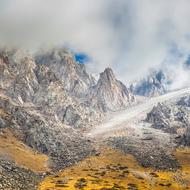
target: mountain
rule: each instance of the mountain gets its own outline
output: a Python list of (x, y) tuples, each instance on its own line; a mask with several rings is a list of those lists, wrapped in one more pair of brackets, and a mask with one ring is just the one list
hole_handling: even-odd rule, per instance
[(130, 91), (123, 83), (116, 79), (116, 78), (111, 68), (106, 68), (100, 75), (99, 79), (97, 83), (91, 90), (90, 95), (90, 99), (92, 103), (94, 100), (92, 99), (95, 99), (95, 101), (101, 107), (103, 111), (116, 111), (120, 109), (123, 109), (135, 102), (135, 98), (134, 97)]
[[(50, 70), (45, 65), (37, 65), (33, 57), (26, 52), (19, 50), (2, 50), (0, 54), (0, 73), (1, 71), (0, 79), (1, 83), (0, 94), (0, 118), (1, 124), (0, 129), (3, 130), (7, 128), (11, 129), (13, 134), (20, 140), (33, 149), (45, 154), (51, 155), (50, 158), (54, 160), (65, 155), (63, 160), (71, 160), (66, 162), (68, 165), (78, 158), (77, 151), (74, 147), (78, 145), (78, 151), (83, 152), (83, 147), (80, 151), (80, 146), (88, 142), (82, 135), (78, 135), (73, 129), (72, 126), (75, 127), (85, 126), (90, 120), (91, 110), (86, 107), (76, 100), (69, 96), (62, 86), (62, 84)], [(71, 122), (66, 114), (68, 107), (73, 107), (72, 118), (72, 125), (67, 125)], [(69, 147), (66, 150), (65, 147)], [(77, 157), (74, 156), (76, 153)]]
[(172, 81), (171, 77), (168, 73), (161, 70), (157, 71), (151, 71), (149, 75), (146, 77), (140, 80), (133, 84), (132, 84), (130, 88), (133, 93), (137, 95), (149, 97), (156, 96), (164, 94), (168, 91), (169, 85), (170, 85)]
[(190, 112), (189, 108), (190, 106), (189, 102), (190, 98), (189, 96), (185, 96), (176, 101), (167, 103), (161, 104), (160, 103), (151, 110), (147, 115), (146, 121), (147, 121), (152, 124), (152, 127), (162, 130), (168, 133), (177, 134), (176, 139), (178, 139), (178, 143), (181, 145), (185, 146), (189, 146), (190, 144)]
[[(27, 150), (32, 149), (33, 153), (37, 151), (38, 155), (44, 154), (48, 156), (49, 160), (52, 164), (52, 169), (63, 168), (76, 162), (91, 154), (94, 151), (90, 141), (83, 136), (79, 130), (74, 130), (73, 127), (84, 127), (93, 123), (98, 117), (93, 109), (91, 109), (85, 105), (76, 98), (71, 96), (68, 91), (64, 89), (62, 82), (56, 76), (54, 72), (50, 70), (50, 68), (43, 64), (37, 64), (34, 57), (25, 51), (16, 49), (2, 49), (0, 52), (0, 133), (4, 133), (5, 130), (9, 129), (15, 138), (17, 142), (23, 142)], [(6, 163), (12, 167), (17, 167), (20, 177), (25, 176), (22, 163), (17, 164), (12, 160), (12, 156), (8, 150), (3, 150), (0, 148), (1, 153), (7, 162), (1, 164), (6, 164)], [(25, 186), (22, 188), (23, 184), (27, 184), (30, 180), (26, 178), (18, 180), (13, 176), (12, 182), (21, 183), (16, 185), (20, 189), (29, 189)], [(14, 184), (8, 183), (3, 184), (3, 188), (14, 189), (10, 187)], [(31, 183), (38, 181), (40, 176), (35, 176), (36, 180)], [(16, 149), (15, 154), (17, 150), (19, 156), (22, 151)], [(9, 179), (5, 172), (5, 180)], [(6, 136), (6, 140), (11, 137)], [(29, 176), (33, 176), (32, 172)]]
[[(23, 170), (24, 165), (21, 158), (17, 158), (21, 163), (17, 164), (13, 158), (26, 152), (25, 156), (31, 160), (35, 157), (48, 157), (50, 165), (48, 165), (51, 169), (56, 171), (62, 169), (79, 161), (90, 155), (96, 154), (91, 141), (83, 135), (82, 131), (87, 127), (91, 127), (94, 123), (99, 122), (106, 114), (106, 112), (122, 109), (134, 102), (134, 97), (130, 91), (119, 81), (115, 77), (112, 70), (108, 68), (101, 74), (98, 82), (86, 71), (85, 66), (75, 61), (72, 53), (65, 49), (55, 49), (41, 53), (41, 52), (34, 56), (25, 50), (17, 49), (0, 49), (0, 133), (5, 135), (8, 129), (11, 136), (6, 135), (2, 143), (6, 145), (9, 141), (13, 143), (12, 137), (14, 140), (14, 146), (22, 144), (24, 150), (17, 148), (12, 156), (6, 148), (11, 146), (7, 145), (3, 150), (0, 146), (0, 155), (2, 155), (4, 161), (0, 162), (0, 167), (5, 167), (16, 168), (21, 179), (17, 180), (18, 176), (15, 177), (15, 172), (9, 175), (5, 172), (3, 173), (5, 181), (3, 188), (13, 189), (14, 184), (20, 188), (17, 189), (28, 189), (28, 186), (22, 186), (27, 183), (27, 178), (23, 179), (23, 176), (31, 176), (31, 182), (33, 186), (40, 180), (41, 176), (31, 169)], [(13, 179), (12, 184), (9, 183), (10, 175)], [(28, 175), (24, 175), (27, 171)]]
[(22, 50), (14, 49), (15, 50), (2, 49), (0, 52), (0, 86), (2, 94), (12, 99), (20, 105), (25, 105), (25, 104), (34, 106), (40, 113), (52, 118), (57, 122), (76, 127), (83, 127), (97, 121), (103, 115), (105, 111), (113, 111), (122, 109), (134, 102), (134, 97), (130, 91), (119, 81), (115, 77), (112, 70), (108, 68), (101, 74), (97, 83), (95, 83), (95, 79), (86, 71), (85, 66), (75, 61), (73, 55), (68, 50), (62, 49), (54, 49), (45, 53), (40, 53), (34, 57), (27, 52)]
[(63, 49), (52, 49), (54, 50), (44, 52), (36, 56), (36, 63), (38, 64), (47, 66), (55, 75), (61, 82), (64, 87), (64, 89), (68, 91), (71, 94), (75, 96), (79, 96), (79, 97), (85, 94), (88, 89), (95, 84), (95, 79), (89, 74), (87, 72), (85, 68), (84, 64), (81, 64), (75, 61), (74, 55), (66, 49), (62, 48)]
[[(123, 83), (116, 78), (111, 68), (107, 68), (101, 73), (97, 81), (86, 71), (85, 66), (75, 61), (73, 54), (65, 49), (60, 48), (46, 51), (33, 55), (24, 50), (18, 49), (0, 49), (0, 162), (1, 178), (0, 189), (20, 190), (24, 190), (28, 189), (35, 190), (39, 184), (43, 177), (47, 176), (49, 186), (49, 176), (55, 176), (55, 180), (50, 180), (52, 185), (59, 188), (68, 185), (68, 181), (77, 188), (85, 185), (88, 180), (84, 177), (73, 179), (66, 175), (66, 183), (64, 178), (60, 178), (57, 172), (74, 165), (78, 167), (78, 162), (81, 169), (80, 171), (93, 172), (92, 179), (96, 180), (99, 176), (103, 177), (105, 174), (101, 172), (98, 177), (97, 171), (103, 166), (98, 164), (98, 169), (87, 170), (86, 167), (96, 160), (107, 157), (113, 156), (114, 163), (118, 156), (118, 154), (108, 152), (103, 154), (106, 149), (117, 149), (126, 154), (132, 154), (142, 166), (153, 167), (159, 169), (177, 169), (179, 165), (173, 156), (173, 148), (179, 146), (188, 146), (190, 141), (190, 125), (189, 110), (190, 100), (189, 96), (184, 97), (173, 102), (165, 102), (154, 107), (146, 116), (147, 102), (123, 111), (122, 118), (119, 113), (111, 120), (101, 125), (101, 121), (109, 115), (114, 116), (113, 112), (124, 109), (136, 103), (136, 99), (133, 94), (135, 88), (128, 89)], [(161, 94), (167, 89), (170, 79), (166, 73), (162, 71), (153, 73), (148, 77), (139, 83), (139, 92), (145, 95), (150, 96)], [(109, 164), (105, 168), (105, 172), (113, 171), (116, 163), (111, 164), (108, 158)], [(128, 167), (117, 164), (118, 171), (129, 168)], [(134, 120), (124, 128), (122, 124), (131, 121), (132, 116)], [(87, 164), (82, 164), (85, 168), (81, 168), (81, 160), (87, 162)], [(153, 108), (150, 101), (149, 109)], [(124, 176), (120, 176), (119, 183)], [(117, 184), (113, 184), (113, 188), (117, 187)], [(86, 173), (89, 177), (92, 173)], [(116, 130), (111, 131), (109, 127)], [(44, 186), (46, 189), (52, 187)], [(78, 177), (78, 172), (74, 174)], [(106, 164), (100, 160), (100, 163)], [(127, 169), (126, 175), (129, 174)]]
[[(72, 86), (76, 80), (77, 76), (82, 81), (87, 78), (90, 80), (91, 78), (85, 71), (84, 66), (80, 67), (80, 66), (74, 67), (79, 64), (75, 62), (70, 63), (75, 70), (71, 74), (70, 79), (66, 76), (59, 75), (54, 70), (54, 65), (52, 62), (53, 69), (45, 64), (41, 63), (36, 63), (35, 59), (31, 55), (24, 51), (20, 50), (5, 50), (1, 52), (1, 67), (0, 86), (5, 95), (10, 97), (21, 104), (27, 103), (31, 103), (35, 105), (40, 112), (46, 115), (53, 117), (58, 121), (62, 122), (68, 125), (79, 127), (91, 122), (97, 118), (98, 118), (99, 113), (96, 114), (96, 110), (91, 109), (77, 98), (78, 93), (74, 95), (74, 91), (69, 91), (68, 86)], [(64, 68), (56, 63), (57, 67), (64, 69)], [(83, 72), (85, 76), (80, 78), (80, 74), (82, 75)], [(81, 71), (76, 72), (76, 68)], [(68, 69), (68, 65), (66, 64), (66, 69)], [(67, 70), (68, 76), (69, 74), (69, 70)], [(87, 79), (85, 83), (89, 82)], [(72, 122), (71, 120), (69, 117), (72, 117)], [(60, 76), (63, 78), (58, 78)], [(63, 84), (68, 84), (66, 86)]]

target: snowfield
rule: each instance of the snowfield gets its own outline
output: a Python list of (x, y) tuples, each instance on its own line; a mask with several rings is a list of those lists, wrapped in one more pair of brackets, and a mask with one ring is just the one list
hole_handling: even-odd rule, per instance
[(159, 96), (160, 97), (154, 97), (144, 101), (144, 102), (138, 104), (128, 108), (113, 115), (112, 118), (95, 127), (87, 133), (87, 136), (91, 137), (95, 138), (94, 137), (110, 132), (116, 131), (122, 127), (122, 124), (125, 123), (129, 122), (133, 119), (138, 120), (142, 115), (146, 115), (153, 107), (159, 103), (163, 103), (162, 102), (174, 100), (183, 96), (190, 94), (190, 88), (185, 88), (183, 89), (182, 89), (167, 93), (167, 94)]

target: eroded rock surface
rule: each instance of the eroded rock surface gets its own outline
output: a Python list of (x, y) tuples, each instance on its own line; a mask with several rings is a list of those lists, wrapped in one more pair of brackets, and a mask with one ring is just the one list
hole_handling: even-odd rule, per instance
[(102, 110), (107, 111), (116, 111), (131, 105), (135, 102), (135, 98), (130, 91), (123, 83), (116, 79), (116, 78), (112, 70), (113, 69), (108, 68), (103, 72), (101, 73), (99, 79), (97, 83), (91, 90), (90, 95), (90, 99), (95, 101), (95, 104), (102, 108)]
[[(16, 138), (23, 142), (34, 150), (45, 154), (49, 157), (50, 167), (54, 170), (62, 169), (79, 161), (90, 155), (95, 154), (95, 151), (90, 140), (81, 133), (85, 127), (89, 127), (100, 120), (104, 116), (106, 111), (113, 111), (124, 108), (134, 100), (133, 96), (123, 84), (115, 78), (111, 69), (107, 69), (101, 74), (97, 85), (94, 78), (86, 71), (85, 66), (80, 64), (75, 61), (72, 53), (64, 49), (54, 49), (50, 51), (39, 54), (35, 57), (25, 51), (17, 49), (0, 49), (0, 130), (7, 128), (11, 129)], [(12, 177), (15, 185), (19, 179), (22, 184), (23, 180), (19, 178), (14, 179), (15, 175), (11, 171), (10, 175), (5, 176), (8, 180)], [(29, 186), (35, 187), (35, 181), (27, 181), (32, 184), (24, 184), (25, 189), (30, 189)], [(0, 166), (11, 165), (5, 161), (0, 162)], [(22, 172), (27, 172), (19, 169), (18, 174), (22, 179)], [(12, 184), (8, 187), (4, 182), (6, 188), (14, 189)], [(27, 176), (32, 175), (29, 170)], [(23, 187), (18, 185), (18, 189)]]
[(5, 189), (24, 190), (34, 190), (36, 189), (39, 182), (40, 182), (41, 176), (34, 173), (26, 169), (18, 167), (13, 163), (9, 161), (1, 160), (0, 161), (0, 189), (5, 190)]
[(170, 133), (176, 134), (176, 137), (181, 145), (190, 145), (190, 119), (189, 100), (189, 96), (182, 98), (176, 102), (170, 103), (160, 104), (160, 103), (151, 110), (152, 111), (147, 114), (147, 116), (146, 120), (150, 123), (152, 123), (152, 127), (163, 130), (164, 131)]
[(157, 96), (164, 94), (168, 91), (169, 86), (172, 81), (171, 75), (168, 74), (168, 73), (161, 70), (159, 71), (153, 71), (146, 77), (141, 80), (138, 81), (132, 85), (131, 86), (131, 90), (132, 90), (134, 94), (142, 96), (150, 97)]

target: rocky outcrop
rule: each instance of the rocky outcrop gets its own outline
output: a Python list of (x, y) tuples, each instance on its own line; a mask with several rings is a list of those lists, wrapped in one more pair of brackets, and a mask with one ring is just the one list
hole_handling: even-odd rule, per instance
[(33, 58), (27, 52), (20, 50), (10, 50), (4, 49), (0, 51), (0, 88), (9, 96), (14, 99), (16, 99), (22, 103), (23, 101), (25, 102), (30, 101), (32, 97), (33, 97), (38, 86), (37, 78), (36, 77), (34, 71), (36, 67), (36, 65)]
[(190, 107), (190, 95), (183, 97), (176, 103), (179, 105), (187, 107)]
[(163, 104), (160, 104), (160, 103), (156, 106), (154, 106), (150, 113), (147, 114), (147, 121), (151, 123), (154, 123), (154, 127), (159, 129), (163, 129), (167, 130), (169, 127), (169, 123), (171, 115), (172, 117), (171, 110), (171, 109)]
[(0, 128), (4, 128), (7, 127), (12, 129), (19, 139), (32, 148), (49, 156), (54, 164), (54, 168), (63, 168), (80, 160), (92, 153), (93, 149), (90, 142), (81, 134), (79, 130), (73, 129), (73, 127), (84, 127), (91, 124), (98, 116), (95, 111), (75, 97), (71, 96), (69, 92), (64, 87), (61, 81), (57, 78), (56, 74), (45, 65), (36, 63), (32, 56), (26, 52), (21, 50), (6, 50), (0, 50), (0, 124), (1, 122)]
[(50, 116), (43, 115), (32, 105), (20, 105), (15, 102), (8, 97), (0, 95), (0, 108), (7, 114), (0, 114), (1, 119), (4, 121), (5, 125), (0, 127), (6, 127), (11, 128), (15, 135), (26, 144), (32, 148), (41, 152), (48, 155), (54, 162), (54, 168), (63, 168), (76, 162), (80, 160), (93, 152), (93, 147), (92, 149), (91, 144), (81, 133), (68, 126), (64, 125), (60, 122), (56, 122), (54, 118)]
[(3, 190), (7, 189), (12, 190), (10, 189), (19, 190), (35, 190), (37, 187), (38, 183), (39, 183), (41, 178), (39, 175), (35, 174), (27, 169), (21, 168), (17, 166), (13, 163), (9, 161), (1, 160), (0, 161), (0, 172), (1, 170), (0, 178), (1, 176), (0, 183), (0, 189), (4, 189)]
[(36, 61), (38, 64), (42, 64), (47, 66), (55, 75), (62, 83), (64, 87), (68, 92), (74, 96), (78, 96), (79, 97), (84, 95), (89, 88), (95, 84), (95, 80), (92, 76), (87, 73), (84, 65), (77, 62), (76, 62), (72, 53), (65, 49), (53, 49), (53, 50), (41, 54), (37, 56), (36, 57)]
[(184, 98), (182, 98), (178, 103), (174, 102), (174, 103), (163, 104), (159, 104), (152, 109), (147, 115), (146, 121), (147, 121), (152, 124), (152, 127), (163, 130), (163, 131), (177, 135), (176, 137), (178, 140), (180, 145), (185, 145), (189, 146), (190, 144), (190, 112), (186, 105), (181, 103)]
[(135, 98), (134, 97), (130, 91), (123, 83), (116, 79), (116, 78), (113, 72), (110, 68), (106, 68), (105, 71), (100, 74), (100, 77), (97, 83), (91, 90), (90, 95), (90, 99), (92, 103), (95, 102), (94, 104), (98, 105), (103, 111), (115, 111), (123, 108), (123, 109), (135, 102)]
[[(101, 115), (94, 110), (85, 105), (80, 99), (70, 95), (70, 93), (67, 88), (63, 83), (63, 75), (60, 81), (59, 75), (52, 71), (50, 67), (46, 66), (46, 64), (36, 64), (35, 60), (26, 52), (19, 50), (2, 50), (0, 53), (0, 73), (3, 73), (0, 76), (0, 88), (5, 94), (21, 104), (30, 103), (34, 104), (41, 113), (51, 116), (55, 117), (59, 121), (77, 127), (83, 127), (91, 123)], [(76, 115), (79, 115), (78, 120), (67, 122), (68, 118), (64, 118), (64, 116), (67, 116), (66, 111), (68, 107), (72, 107)], [(72, 78), (72, 72), (70, 76), (68, 73), (72, 71), (67, 70), (67, 64), (72, 64), (73, 69), (77, 63), (73, 62), (66, 64), (66, 74)], [(84, 72), (84, 78), (88, 76), (84, 69), (80, 70), (78, 65), (77, 72), (81, 74)], [(74, 78), (71, 80), (65, 76), (64, 83), (70, 84)], [(78, 74), (77, 76), (79, 79), (80, 77)], [(77, 74), (76, 71), (75, 69), (75, 74)], [(74, 93), (74, 91), (71, 92)]]
[[(115, 77), (111, 69), (106, 69), (100, 76), (99, 81), (95, 85), (95, 80), (87, 73), (84, 66), (74, 61), (73, 55), (66, 50), (62, 49), (56, 49), (39, 55), (35, 58), (26, 51), (15, 49), (0, 49), (0, 131), (9, 127), (17, 139), (23, 142), (34, 150), (42, 153), (48, 155), (51, 162), (52, 169), (59, 170), (80, 161), (86, 157), (95, 153), (91, 141), (84, 136), (81, 131), (87, 126), (89, 127), (99, 120), (103, 116), (105, 111), (114, 111), (124, 108), (134, 102), (134, 97), (126, 87), (119, 81)], [(22, 170), (17, 170), (20, 177), (22, 183)], [(12, 184), (5, 186), (12, 190)], [(10, 179), (8, 174), (5, 174), (6, 179)], [(13, 179), (15, 185), (18, 179)], [(10, 176), (15, 177), (13, 172)], [(24, 187), (28, 188), (27, 183)]]
[(150, 73), (147, 77), (141, 80), (136, 82), (136, 83), (131, 85), (131, 87), (130, 87), (133, 93), (137, 95), (144, 96), (148, 97), (157, 96), (164, 94), (168, 91), (168, 88), (171, 82), (171, 78), (169, 77), (167, 73), (160, 70), (161, 71), (154, 71)]

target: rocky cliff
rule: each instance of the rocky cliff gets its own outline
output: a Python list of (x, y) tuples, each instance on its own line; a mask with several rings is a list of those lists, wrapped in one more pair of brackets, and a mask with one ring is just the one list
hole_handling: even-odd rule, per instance
[[(91, 141), (84, 137), (81, 131), (86, 127), (90, 127), (92, 125), (104, 116), (106, 112), (122, 109), (134, 102), (134, 97), (131, 93), (121, 82), (117, 80), (111, 69), (107, 69), (101, 74), (97, 84), (93, 77), (87, 73), (85, 66), (78, 63), (74, 60), (72, 53), (64, 49), (56, 49), (33, 56), (26, 51), (17, 49), (0, 49), (0, 132), (7, 128), (11, 130), (15, 138), (33, 150), (48, 156), (51, 164), (51, 168), (56, 170), (64, 168), (79, 161), (88, 156), (95, 153)], [(18, 169), (21, 173), (21, 178), (27, 170)], [(5, 182), (3, 188), (7, 187), (12, 189), (12, 183), (9, 187)], [(28, 173), (38, 180), (39, 177), (32, 173)], [(12, 162), (2, 162), (2, 164), (11, 164), (12, 168)], [(18, 186), (23, 185), (21, 180)], [(14, 183), (18, 183), (17, 179)], [(30, 183), (36, 183), (35, 181)]]
[(171, 82), (171, 79), (167, 72), (164, 72), (160, 70), (161, 71), (152, 71), (148, 76), (143, 79), (136, 82), (135, 84), (131, 85), (131, 89), (133, 92), (133, 93), (137, 95), (149, 97), (156, 96), (164, 94), (168, 91), (169, 86)]
[(74, 56), (72, 53), (67, 50), (62, 48), (63, 49), (53, 49), (53, 50), (42, 53), (36, 56), (36, 62), (43, 65), (47, 66), (63, 84), (65, 90), (66, 90), (71, 94), (75, 96), (82, 96), (86, 93), (89, 88), (95, 84), (95, 79), (89, 74), (87, 72), (84, 65), (79, 63), (75, 61)]
[(151, 110), (147, 115), (147, 116), (146, 120), (153, 125), (151, 126), (153, 127), (162, 130), (166, 132), (176, 134), (176, 139), (178, 139), (180, 145), (185, 145), (189, 146), (190, 144), (190, 117), (189, 102), (186, 100), (189, 100), (189, 95), (188, 97), (184, 97), (179, 100), (176, 102), (161, 104), (160, 103)]
[(116, 79), (116, 78), (111, 68), (106, 68), (104, 72), (100, 73), (100, 76), (98, 81), (96, 85), (91, 88), (90, 93), (90, 99), (92, 103), (95, 101), (97, 106), (98, 104), (102, 111), (116, 111), (120, 109), (123, 109), (132, 104), (135, 102), (135, 98), (134, 97), (130, 91), (123, 83)]
[[(21, 104), (27, 103), (31, 103), (35, 105), (37, 109), (39, 109), (41, 113), (50, 116), (59, 121), (72, 126), (81, 127), (94, 121), (99, 115), (95, 110), (91, 109), (87, 106), (81, 101), (77, 98), (78, 94), (77, 92), (75, 95), (74, 91), (69, 91), (68, 87), (73, 85), (77, 81), (83, 81), (83, 78), (87, 78), (90, 80), (85, 82), (78, 82), (82, 84), (86, 84), (85, 89), (90, 85), (91, 79), (86, 72), (84, 66), (81, 66), (82, 69), (79, 69), (79, 64), (74, 62), (70, 63), (65, 63), (65, 72), (68, 76), (62, 75), (57, 73), (54, 69), (54, 62), (48, 61), (53, 64), (53, 68), (52, 68), (46, 64), (41, 63), (36, 63), (34, 58), (26, 52), (19, 50), (2, 50), (0, 56), (0, 70), (1, 74), (0, 79), (0, 84), (1, 90), (5, 94)], [(61, 70), (61, 63), (55, 63), (57, 71)], [(68, 70), (68, 65), (72, 65), (73, 70), (78, 65), (77, 71)], [(84, 71), (84, 77), (80, 77), (77, 73), (82, 74)], [(73, 95), (69, 94), (72, 93)]]

